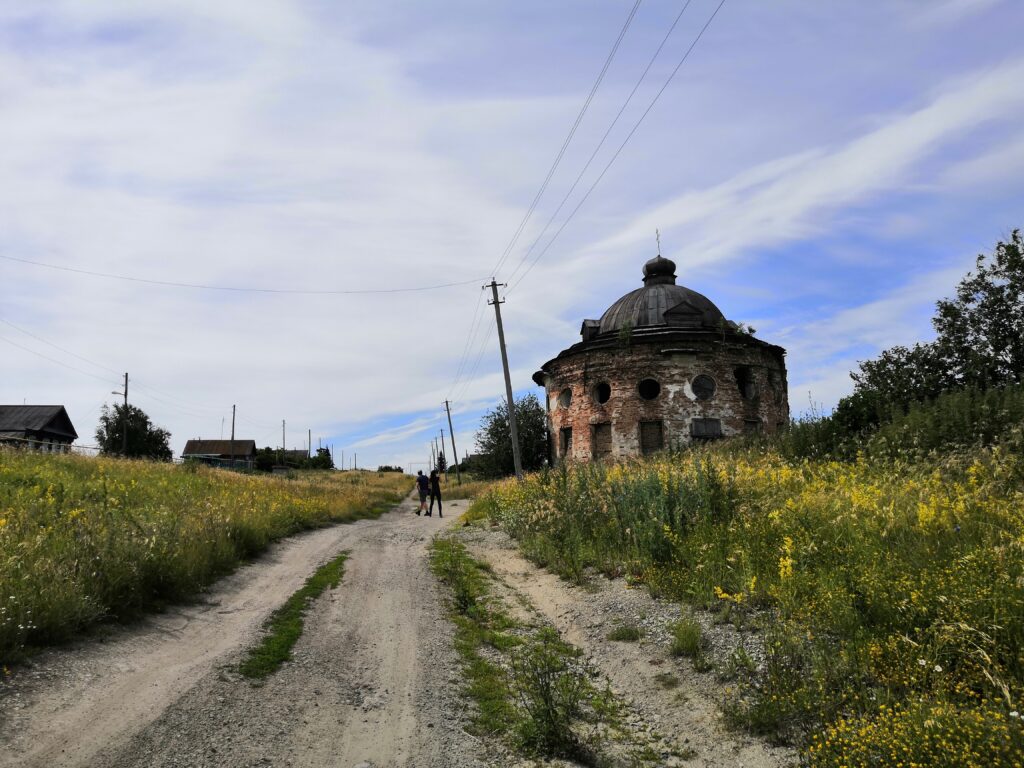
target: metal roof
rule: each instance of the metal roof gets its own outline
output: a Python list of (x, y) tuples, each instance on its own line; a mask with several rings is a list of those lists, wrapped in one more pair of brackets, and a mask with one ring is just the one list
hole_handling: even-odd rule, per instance
[(724, 314), (707, 297), (688, 288), (676, 284), (675, 263), (658, 255), (644, 264), (644, 286), (621, 297), (606, 310), (599, 322), (599, 334), (616, 332), (627, 326), (632, 329), (668, 325), (696, 328), (720, 328), (725, 322)]
[(0, 431), (7, 432), (47, 432), (77, 440), (78, 436), (63, 405), (0, 405)]
[(241, 457), (256, 455), (256, 445), (254, 440), (247, 440), (237, 439), (233, 440), (188, 440), (182, 453), (182, 457), (195, 456), (218, 456)]

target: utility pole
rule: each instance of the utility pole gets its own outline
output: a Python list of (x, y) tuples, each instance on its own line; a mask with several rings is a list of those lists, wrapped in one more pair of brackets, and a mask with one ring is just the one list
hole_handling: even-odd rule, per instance
[(235, 466), (235, 427), (236, 407), (233, 403), (232, 410), (231, 439), (230, 449), (231, 457), (231, 465), (233, 469)]
[(124, 373), (124, 383), (123, 392), (112, 391), (112, 394), (119, 395), (123, 395), (124, 401), (124, 408), (122, 416), (123, 424), (122, 447), (122, 456), (127, 456), (128, 432), (128, 373)]
[(312, 459), (311, 436), (311, 429), (308, 429), (307, 450), (307, 457)]
[(495, 309), (496, 321), (506, 389), (510, 434), (512, 444), (515, 474), (518, 480), (522, 480), (523, 476), (514, 401), (507, 354), (502, 322), (500, 311), (500, 305), (504, 302), (499, 300), (497, 290), (499, 285), (492, 277), (492, 282), (483, 288), (491, 287), (493, 300), (488, 303), (493, 305)]
[(448, 418), (450, 437), (453, 453), (453, 457), (456, 464), (457, 484), (461, 486), (461, 475), (460, 464), (455, 443), (450, 410), (449, 401), (445, 399), (445, 405)]
[(354, 453), (353, 463), (354, 465), (354, 469), (358, 471), (358, 454)]
[(285, 424), (285, 420), (282, 420), (282, 450), (280, 463), (282, 466), (286, 466), (285, 463), (286, 439)]

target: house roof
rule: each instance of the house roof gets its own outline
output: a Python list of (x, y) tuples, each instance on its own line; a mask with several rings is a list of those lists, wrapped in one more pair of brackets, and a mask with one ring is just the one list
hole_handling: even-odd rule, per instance
[(0, 432), (44, 432), (59, 436), (66, 437), (72, 440), (77, 439), (78, 435), (63, 405), (0, 405)]
[(256, 452), (255, 440), (237, 440), (188, 440), (182, 453), (182, 457), (193, 456), (219, 456), (240, 457), (253, 456)]

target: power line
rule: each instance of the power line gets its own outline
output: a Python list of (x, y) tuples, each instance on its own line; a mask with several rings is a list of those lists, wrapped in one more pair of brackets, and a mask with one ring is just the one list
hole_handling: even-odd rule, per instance
[(17, 343), (5, 337), (0, 336), (0, 341), (4, 341), (13, 346), (68, 369), (109, 384), (111, 380), (105, 378), (98, 375), (81, 369), (63, 362)]
[(122, 373), (92, 360), (63, 348), (9, 321), (4, 318), (0, 317), (0, 321), (20, 332), (30, 337), (70, 356), (120, 377)]
[(627, 31), (633, 20), (642, 0), (636, 0), (609, 53), (597, 78), (594, 83), (573, 124), (535, 197), (502, 255), (491, 272), (492, 276), (497, 274), (510, 254), (548, 186), (591, 103), (611, 64)]
[(726, 1), (720, 0), (718, 5), (676, 66), (606, 165), (576, 206), (545, 246), (537, 255), (516, 282), (507, 290), (506, 294), (512, 291), (521, 282), (544, 255), (586, 201), (605, 175), (644, 120), (685, 62)]
[(466, 334), (466, 341), (457, 366), (455, 379), (449, 390), (448, 395), (451, 398), (452, 393), (459, 384), (465, 365), (467, 361), (472, 339), (474, 338), (479, 320), (480, 309), (482, 305), (483, 295), (481, 291), (478, 296), (470, 326), (470, 332)]
[(643, 71), (597, 145), (556, 208), (517, 265), (508, 279), (513, 280), (544, 236), (575, 190), (597, 156), (649, 73), (692, 1), (686, 1), (654, 52)]
[(460, 286), (476, 283), (487, 278), (477, 278), (470, 280), (422, 286), (391, 288), (323, 290), (316, 289), (268, 288), (210, 285), (204, 284), (159, 280), (88, 270), (41, 262), (0, 254), (0, 259), (42, 267), (50, 269), (102, 278), (169, 287), (230, 292), (303, 295), (349, 295), (403, 293), (428, 291)]
[[(491, 271), (492, 276), (497, 274), (514, 248), (539, 202), (549, 185), (610, 67), (625, 36), (634, 19), (642, 0), (636, 0), (625, 20), (605, 61), (543, 181), (524, 216), (506, 247)], [(462, 380), (469, 358), (469, 353), (480, 327), (481, 298), (479, 296), (458, 368), (455, 379), (449, 391), (450, 399)], [(484, 344), (474, 361), (469, 379), (471, 379), (479, 365), (486, 344), (493, 330), (489, 329)], [(462, 390), (463, 394), (468, 388), (468, 381)]]

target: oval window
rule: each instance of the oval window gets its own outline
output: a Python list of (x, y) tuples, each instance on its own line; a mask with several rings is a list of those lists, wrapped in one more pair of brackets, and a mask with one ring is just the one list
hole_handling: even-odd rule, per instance
[(559, 405), (563, 408), (568, 408), (571, 403), (572, 399), (572, 392), (570, 388), (566, 388), (560, 393), (558, 397), (558, 401)]
[(695, 396), (699, 400), (708, 400), (715, 394), (716, 388), (715, 381), (708, 375), (702, 374), (695, 377), (692, 382), (691, 386)]
[(656, 380), (648, 378), (639, 382), (638, 387), (638, 391), (641, 397), (646, 400), (652, 400), (658, 397), (660, 393), (660, 385)]
[(595, 401), (600, 404), (604, 404), (610, 399), (611, 391), (610, 383), (605, 382), (601, 382), (594, 387), (593, 392), (593, 396)]

